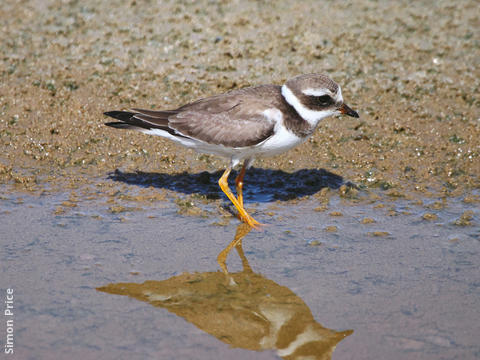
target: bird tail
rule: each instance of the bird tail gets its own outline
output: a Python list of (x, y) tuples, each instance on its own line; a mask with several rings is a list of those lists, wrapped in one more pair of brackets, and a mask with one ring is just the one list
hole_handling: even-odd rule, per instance
[(135, 112), (127, 111), (113, 111), (105, 112), (104, 115), (108, 116), (121, 121), (119, 122), (108, 122), (104, 124), (107, 126), (123, 129), (134, 129), (138, 130), (145, 129), (163, 129), (168, 128), (168, 117), (176, 112), (172, 111), (156, 111), (137, 109), (131, 109)]
[(106, 112), (103, 114), (120, 121), (104, 123), (107, 126), (120, 129), (131, 129), (147, 133), (151, 133), (148, 131), (157, 129), (162, 130), (176, 136), (183, 136), (175, 131), (175, 130), (169, 127), (169, 117), (178, 113), (176, 110), (157, 111), (138, 109), (132, 109), (132, 111), (112, 111)]

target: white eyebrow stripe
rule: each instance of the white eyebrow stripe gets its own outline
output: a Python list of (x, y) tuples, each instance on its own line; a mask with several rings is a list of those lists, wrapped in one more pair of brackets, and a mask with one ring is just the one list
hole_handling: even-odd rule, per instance
[(339, 85), (338, 88), (336, 99), (335, 99), (337, 103), (340, 102), (338, 103), (343, 103), (343, 98), (341, 88)]
[(327, 95), (331, 96), (333, 94), (327, 89), (317, 89), (309, 88), (302, 91), (303, 94), (309, 96), (315, 96), (319, 97), (320, 96)]

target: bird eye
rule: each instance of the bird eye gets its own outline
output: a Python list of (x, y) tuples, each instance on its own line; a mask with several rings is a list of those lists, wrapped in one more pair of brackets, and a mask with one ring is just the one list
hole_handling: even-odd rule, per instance
[(328, 106), (332, 104), (333, 103), (333, 99), (328, 95), (323, 95), (316, 98), (317, 103), (322, 106)]

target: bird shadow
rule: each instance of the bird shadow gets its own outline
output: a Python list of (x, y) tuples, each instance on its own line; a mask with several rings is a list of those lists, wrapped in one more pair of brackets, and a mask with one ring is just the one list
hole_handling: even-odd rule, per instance
[[(268, 202), (278, 200), (285, 201), (315, 194), (323, 188), (338, 189), (344, 182), (342, 177), (322, 169), (303, 169), (290, 173), (280, 170), (256, 168), (250, 168), (244, 178), (244, 184), (243, 193), (246, 200), (258, 202)], [(205, 171), (194, 174), (185, 172), (173, 174), (136, 171), (137, 172), (124, 172), (118, 169), (108, 174), (108, 178), (112, 180), (142, 187), (151, 187), (171, 190), (186, 194), (200, 194), (209, 199), (218, 199), (224, 196), (218, 185), (218, 179), (223, 175), (222, 170), (211, 173)], [(229, 185), (234, 190), (234, 182), (237, 172), (233, 171), (229, 178)]]

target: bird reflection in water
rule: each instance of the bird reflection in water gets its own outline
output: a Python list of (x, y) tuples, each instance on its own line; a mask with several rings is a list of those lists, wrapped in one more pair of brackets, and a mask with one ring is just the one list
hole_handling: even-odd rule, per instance
[[(161, 281), (146, 281), (142, 284), (134, 283), (116, 283), (97, 288), (97, 290), (111, 294), (126, 295), (165, 309), (181, 317), (230, 346), (256, 351), (273, 350), (283, 359), (330, 359), (337, 344), (346, 337), (353, 333), (353, 330), (335, 331), (324, 327), (315, 320), (310, 310), (303, 300), (286, 287), (253, 272), (242, 250), (242, 239), (252, 228), (243, 223), (238, 226), (234, 240), (218, 255), (218, 261), (223, 272), (186, 273)], [(226, 265), (226, 259), (229, 252), (235, 247), (242, 261), (243, 271), (229, 274)]]

